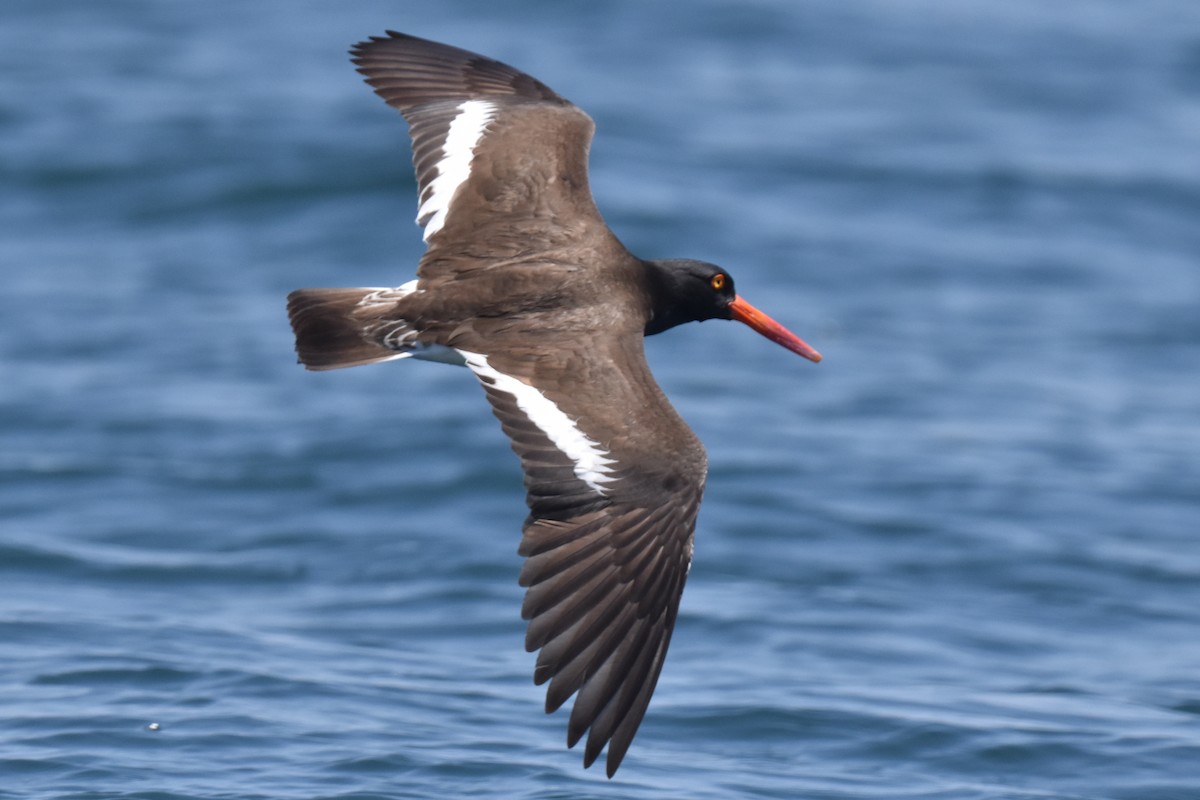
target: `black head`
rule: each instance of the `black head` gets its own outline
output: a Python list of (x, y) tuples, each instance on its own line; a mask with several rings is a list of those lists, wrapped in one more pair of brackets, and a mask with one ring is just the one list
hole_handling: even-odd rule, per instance
[(685, 259), (666, 259), (645, 262), (651, 295), (651, 316), (645, 328), (645, 335), (653, 335), (684, 323), (712, 319), (732, 319), (742, 322), (778, 344), (815, 362), (821, 360), (820, 354), (781, 325), (736, 295), (732, 277), (722, 268), (707, 262)]
[(652, 316), (646, 327), (646, 336), (658, 333), (687, 322), (697, 322), (715, 318), (732, 319), (730, 306), (736, 299), (733, 280), (725, 270), (711, 263), (686, 259), (666, 259), (646, 262), (652, 295)]

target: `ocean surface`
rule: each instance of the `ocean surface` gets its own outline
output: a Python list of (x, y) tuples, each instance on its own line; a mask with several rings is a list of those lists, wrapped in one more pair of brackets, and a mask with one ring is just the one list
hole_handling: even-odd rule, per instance
[[(1200, 797), (1200, 5), (1191, 0), (958, 2), (845, 0), (343, 3), (6, 0), (0, 20), (0, 799), (815, 798), (826, 800), (1195, 800)], [(604, 216), (634, 253), (710, 259), (731, 269), (741, 293), (820, 349), (826, 361), (813, 366), (734, 324), (689, 325), (648, 341), (650, 361), (671, 399), (708, 446), (711, 468), (691, 574), (667, 665), (643, 727), (614, 781), (565, 748), (566, 712), (546, 717), (523, 642), (516, 546), (525, 512), (518, 463), (467, 370), (407, 362), (315, 375), (296, 366), (283, 298), (297, 286), (397, 285), (410, 279), (422, 249), (405, 126), (352, 71), (345, 49), (388, 27), (442, 40), (517, 64), (585, 108), (597, 121), (592, 184)]]

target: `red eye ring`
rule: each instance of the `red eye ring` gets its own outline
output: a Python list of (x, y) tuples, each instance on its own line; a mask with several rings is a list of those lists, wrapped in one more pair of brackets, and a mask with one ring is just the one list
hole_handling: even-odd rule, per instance
[(711, 278), (710, 284), (713, 289), (719, 291), (725, 287), (726, 283), (726, 276), (722, 273), (718, 273)]

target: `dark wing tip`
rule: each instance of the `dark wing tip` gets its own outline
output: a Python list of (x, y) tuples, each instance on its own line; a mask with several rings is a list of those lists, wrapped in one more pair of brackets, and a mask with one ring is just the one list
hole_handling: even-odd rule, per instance
[(506, 64), (470, 51), (388, 29), (385, 36), (372, 36), (350, 48), (351, 60), (368, 83), (390, 104), (401, 110), (435, 100), (487, 96), (512, 96), (531, 100), (564, 104), (568, 102), (540, 81)]
[(606, 771), (610, 779), (617, 771), (645, 715), (666, 656), (690, 559), (690, 542), (700, 493), (699, 488), (654, 509), (609, 507), (564, 524), (536, 520), (526, 528), (520, 552), (528, 557), (520, 581), (528, 587), (521, 614), (530, 620), (526, 645), (541, 649), (534, 675), (535, 683), (551, 682), (546, 695), (546, 710), (551, 713), (574, 694), (575, 698), (567, 726), (567, 746), (572, 748), (587, 736), (582, 760), (586, 769), (607, 749)]
[(413, 36), (395, 31), (387, 28), (384, 36), (372, 35), (365, 40), (354, 44), (349, 51), (353, 59), (359, 59), (371, 48), (379, 44), (393, 40), (409, 40), (426, 41)]

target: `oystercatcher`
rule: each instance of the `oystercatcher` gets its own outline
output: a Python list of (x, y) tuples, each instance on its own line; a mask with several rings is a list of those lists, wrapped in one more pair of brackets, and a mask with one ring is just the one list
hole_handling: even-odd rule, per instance
[(691, 321), (735, 319), (812, 362), (821, 358), (815, 350), (737, 295), (729, 272), (708, 262), (681, 259), (645, 260), (632, 255), (603, 222), (590, 193), (586, 158), (595, 125), (587, 114), (536, 79), (497, 61), (454, 47), (390, 31), (353, 47), (353, 61), (377, 94), (404, 116), (410, 128), (426, 250), (413, 280), (395, 288), (299, 289), (288, 296), (288, 309), (300, 362), (310, 370), (325, 370), (411, 357), (463, 364), (475, 374), (522, 463), (529, 509), (520, 547), (528, 651), (539, 650), (533, 681), (548, 684), (545, 707), (549, 714), (577, 693), (567, 726), (569, 748), (588, 732), (583, 766), (590, 766), (607, 744), (607, 776), (615, 774), (641, 722), (661, 671), (692, 557), (694, 526), (706, 478), (706, 451), (658, 388), (644, 357), (643, 338)]

